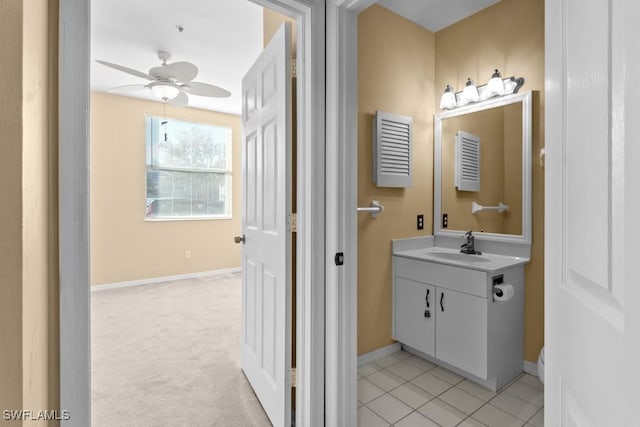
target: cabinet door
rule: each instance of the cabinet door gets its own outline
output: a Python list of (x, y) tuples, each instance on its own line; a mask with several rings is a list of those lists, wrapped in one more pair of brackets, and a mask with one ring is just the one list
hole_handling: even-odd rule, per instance
[(434, 357), (435, 309), (435, 287), (430, 285), (398, 277), (395, 277), (394, 286), (394, 339)]
[(486, 379), (487, 371), (487, 299), (447, 289), (436, 288), (436, 358), (466, 371), (481, 378)]

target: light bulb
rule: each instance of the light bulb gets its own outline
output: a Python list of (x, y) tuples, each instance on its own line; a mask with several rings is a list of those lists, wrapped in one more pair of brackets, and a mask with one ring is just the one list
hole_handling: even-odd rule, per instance
[(453, 89), (450, 85), (447, 85), (441, 98), (440, 105), (440, 109), (451, 109), (456, 107), (456, 98)]
[(159, 82), (154, 82), (149, 85), (152, 92), (158, 97), (163, 100), (169, 100), (174, 98), (179, 94), (179, 89), (173, 85), (169, 83)]
[(462, 98), (465, 102), (465, 104), (469, 102), (476, 102), (479, 100), (479, 96), (477, 88), (474, 81), (469, 78), (468, 79), (462, 93)]
[(505, 90), (503, 80), (499, 71), (496, 68), (487, 84), (486, 91), (486, 96), (487, 98), (495, 96), (499, 96), (503, 95)]

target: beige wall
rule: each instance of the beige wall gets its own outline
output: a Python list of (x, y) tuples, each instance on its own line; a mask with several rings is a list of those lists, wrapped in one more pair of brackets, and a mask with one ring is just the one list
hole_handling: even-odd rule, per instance
[(263, 8), (263, 46), (266, 46), (270, 41), (273, 36), (281, 26), (283, 22), (287, 22), (291, 23), (291, 37), (292, 41), (291, 46), (292, 54), (294, 58), (296, 57), (297, 41), (297, 27), (295, 19), (283, 14), (281, 14), (268, 8)]
[(532, 185), (533, 225), (531, 262), (525, 266), (525, 336), (524, 355), (526, 360), (535, 361), (543, 344), (544, 312), (544, 170), (540, 167), (537, 154), (544, 145), (544, 98), (544, 0), (504, 0), (466, 19), (436, 33), (436, 90), (439, 95), (447, 83), (460, 90), (468, 76), (479, 82), (487, 82), (494, 68), (498, 68), (504, 77), (515, 75), (524, 77), (526, 81), (521, 91), (535, 90), (533, 101), (533, 152)]
[[(233, 237), (241, 231), (240, 205), (241, 201), (240, 163), (241, 159), (240, 141), (241, 135), (239, 116), (189, 108), (166, 107), (166, 117), (231, 127), (233, 136), (232, 219), (176, 221), (144, 221), (145, 197), (145, 114), (163, 116), (163, 105), (160, 103), (96, 92), (91, 95), (91, 284), (93, 285), (214, 270), (240, 266), (240, 245), (233, 243)], [(185, 250), (191, 251), (191, 259), (185, 259)]]
[[(544, 172), (535, 159), (543, 145), (544, 38), (544, 0), (504, 0), (487, 9), (434, 34), (376, 5), (361, 13), (358, 20), (358, 169), (358, 203), (365, 206), (373, 199), (379, 199), (385, 207), (384, 213), (374, 221), (367, 215), (358, 216), (358, 354), (368, 353), (391, 343), (391, 239), (432, 234), (433, 190), (433, 116), (446, 83), (461, 90), (468, 76), (481, 83), (488, 80), (494, 68), (499, 68), (505, 77), (513, 75), (525, 77), (526, 81), (522, 91), (535, 90), (533, 100), (533, 240), (531, 261), (525, 268), (525, 359), (534, 362), (543, 343), (544, 317), (544, 226)], [(371, 179), (372, 156), (371, 123), (376, 108), (414, 117), (414, 186), (407, 189), (384, 189), (375, 187)], [(425, 231), (416, 231), (415, 222), (417, 213), (425, 213)], [(502, 131), (509, 136), (514, 131), (506, 126)], [(505, 194), (513, 193), (513, 187), (504, 186)], [(518, 224), (505, 224), (513, 231)], [(505, 161), (504, 168), (508, 169), (510, 162)], [(507, 158), (516, 155), (509, 151)]]
[[(0, 196), (3, 201), (3, 211), (0, 223), (0, 322), (3, 326), (0, 330), (0, 409), (53, 409), (59, 407), (58, 382), (58, 330), (57, 307), (58, 302), (57, 263), (57, 111), (57, 1), (36, 0), (25, 2), (0, 0), (0, 73), (0, 92), (4, 95), (0, 107), (0, 174), (3, 184), (0, 188)], [(1, 420), (1, 425), (47, 425), (30, 421), (10, 423)]]
[[(434, 89), (434, 34), (427, 30), (375, 4), (358, 16), (358, 206), (367, 206), (371, 200), (379, 200), (386, 210), (375, 220), (368, 215), (360, 214), (358, 220), (358, 354), (366, 353), (392, 343), (391, 336), (392, 311), (391, 304), (391, 239), (432, 234), (433, 141)], [(376, 187), (372, 180), (372, 122), (376, 109), (413, 117), (413, 187), (404, 189)], [(425, 230), (416, 231), (416, 214), (424, 214)]]

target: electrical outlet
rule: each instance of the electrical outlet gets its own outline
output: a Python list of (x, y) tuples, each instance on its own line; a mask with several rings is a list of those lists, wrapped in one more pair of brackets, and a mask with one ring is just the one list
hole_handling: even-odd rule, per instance
[(419, 214), (418, 216), (417, 214), (417, 229), (419, 230), (423, 230), (424, 228), (424, 216), (423, 214)]
[(184, 258), (187, 260), (191, 259), (191, 251), (189, 250), (185, 250), (184, 254)]
[(448, 214), (446, 213), (445, 212), (442, 216), (442, 228), (447, 228), (448, 226)]

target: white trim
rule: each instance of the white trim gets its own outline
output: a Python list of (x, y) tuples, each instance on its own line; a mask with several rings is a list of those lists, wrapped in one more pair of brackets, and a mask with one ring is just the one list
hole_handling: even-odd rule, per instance
[(390, 355), (399, 351), (402, 349), (401, 342), (396, 342), (396, 343), (386, 346), (368, 353), (363, 354), (357, 357), (357, 366), (360, 367)]
[(537, 363), (529, 362), (531, 361), (524, 360), (523, 363), (523, 371), (528, 374), (535, 376), (537, 379), (538, 375), (538, 368)]
[[(60, 272), (60, 406), (72, 414), (72, 419), (60, 422), (62, 427), (90, 426), (90, 396), (89, 232), (89, 116), (90, 0), (60, 0), (59, 86), (60, 112), (59, 198)], [(296, 426), (324, 426), (324, 389), (325, 252), (325, 2), (316, 0), (252, 0), (261, 5), (298, 18), (297, 92), (298, 164), (297, 303), (297, 349)]]
[(232, 268), (213, 270), (200, 272), (175, 275), (128, 281), (111, 283), (107, 284), (93, 285), (90, 288), (92, 292), (104, 291), (105, 290), (139, 286), (150, 284), (162, 283), (172, 281), (197, 278), (204, 278), (220, 276), (234, 273), (241, 272), (241, 266)]
[[(373, 4), (373, 0), (328, 0), (326, 4), (327, 12), (326, 76), (327, 122), (326, 152), (327, 176), (327, 215), (326, 250), (327, 258), (326, 275), (326, 397), (325, 406), (327, 426), (352, 426), (357, 424), (356, 410), (357, 406), (357, 220), (357, 130), (355, 125), (357, 121), (357, 14)], [(334, 266), (333, 259), (336, 252), (344, 252), (344, 266)]]

